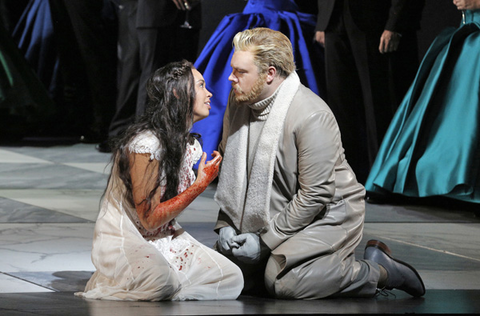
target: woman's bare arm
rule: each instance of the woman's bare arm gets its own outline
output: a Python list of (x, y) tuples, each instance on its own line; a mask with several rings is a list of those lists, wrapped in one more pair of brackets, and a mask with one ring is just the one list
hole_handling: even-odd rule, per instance
[(182, 193), (166, 201), (160, 203), (160, 187), (152, 199), (151, 207), (152, 211), (148, 211), (148, 207), (145, 200), (154, 186), (155, 179), (158, 177), (158, 160), (150, 160), (150, 154), (131, 154), (131, 175), (133, 191), (133, 197), (136, 207), (137, 213), (141, 223), (147, 230), (152, 231), (163, 225), (179, 215), (194, 199), (204, 191), (213, 180), (217, 177), (220, 163), (222, 158), (218, 152), (214, 151), (212, 160), (206, 162), (206, 153), (203, 153), (201, 161), (199, 165), (197, 178), (193, 184)]

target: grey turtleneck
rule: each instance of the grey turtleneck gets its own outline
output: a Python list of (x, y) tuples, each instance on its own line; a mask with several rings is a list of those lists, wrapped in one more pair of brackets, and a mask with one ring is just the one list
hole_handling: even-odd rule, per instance
[(249, 125), (248, 148), (248, 155), (247, 170), (248, 180), (250, 177), (250, 173), (257, 147), (259, 138), (262, 131), (264, 125), (267, 119), (271, 109), (274, 103), (280, 87), (279, 87), (271, 96), (265, 99), (255, 103), (248, 105), (251, 108)]

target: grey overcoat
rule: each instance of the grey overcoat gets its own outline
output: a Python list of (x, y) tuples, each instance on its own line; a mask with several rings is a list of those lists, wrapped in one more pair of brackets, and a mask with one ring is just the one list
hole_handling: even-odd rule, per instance
[[(309, 89), (300, 84), (288, 109), (283, 129), (279, 140), (274, 169), (270, 206), (270, 221), (259, 233), (262, 240), (271, 250), (265, 273), (265, 283), (268, 290), (273, 296), (280, 298), (292, 298), (315, 299), (339, 293), (355, 293), (361, 296), (374, 295), (378, 278), (378, 267), (355, 260), (354, 249), (362, 239), (365, 211), (365, 191), (363, 186), (357, 182), (355, 175), (347, 162), (341, 140), (341, 135), (334, 116), (326, 103)], [(225, 116), (223, 138), (219, 148), (222, 154), (231, 132), (229, 127), (235, 111), (234, 101), (231, 97)], [(220, 210), (215, 230), (228, 225), (235, 226), (226, 214)], [(235, 227), (238, 233), (245, 232), (239, 227)], [(220, 178), (219, 186), (223, 185)]]

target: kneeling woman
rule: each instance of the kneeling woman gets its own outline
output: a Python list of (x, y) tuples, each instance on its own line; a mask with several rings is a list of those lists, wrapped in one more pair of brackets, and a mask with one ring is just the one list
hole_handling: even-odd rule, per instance
[[(75, 294), (87, 298), (121, 300), (206, 300), (236, 299), (243, 288), (243, 279), (240, 269), (225, 257), (197, 241), (180, 227), (175, 218), (216, 178), (222, 157), (214, 150), (212, 160), (206, 162), (206, 156), (198, 142), (190, 133), (193, 123), (209, 116), (211, 93), (206, 89), (203, 77), (190, 62), (183, 61), (169, 64), (155, 72), (147, 84), (147, 90), (150, 102), (146, 114), (130, 127), (114, 147), (112, 171), (102, 201), (95, 227), (92, 254), (92, 261), (97, 269), (86, 285), (85, 291)], [(196, 178), (191, 167), (201, 158)]]

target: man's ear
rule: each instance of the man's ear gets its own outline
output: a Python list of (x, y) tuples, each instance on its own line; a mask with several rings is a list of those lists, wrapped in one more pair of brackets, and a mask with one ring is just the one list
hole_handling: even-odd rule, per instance
[(173, 92), (174, 96), (178, 99), (179, 99), (179, 97), (176, 89), (174, 87)]
[(272, 66), (269, 66), (269, 67), (267, 71), (267, 76), (266, 80), (269, 85), (274, 79), (276, 75), (276, 68)]

